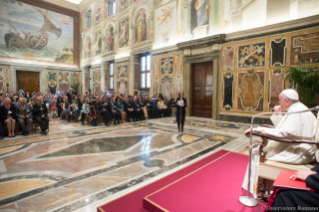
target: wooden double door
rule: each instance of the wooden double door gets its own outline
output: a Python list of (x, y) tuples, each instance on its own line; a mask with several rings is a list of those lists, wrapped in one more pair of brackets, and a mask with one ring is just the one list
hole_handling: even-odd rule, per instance
[(191, 84), (193, 85), (192, 92), (192, 116), (194, 116), (212, 118), (212, 113), (213, 79), (213, 63), (211, 62), (206, 62), (202, 63), (198, 63), (192, 64), (193, 83)]
[(17, 71), (17, 85), (18, 91), (21, 89), (23, 89), (25, 93), (29, 92), (30, 96), (35, 90), (36, 92), (40, 91), (40, 82), (39, 78), (40, 73), (38, 72), (21, 71)]

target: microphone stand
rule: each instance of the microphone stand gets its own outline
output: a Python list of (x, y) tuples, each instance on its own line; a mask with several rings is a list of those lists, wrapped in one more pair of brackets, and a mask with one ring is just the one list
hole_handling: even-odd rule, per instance
[(319, 111), (319, 106), (315, 106), (317, 107), (309, 108), (311, 109), (301, 111), (293, 112), (287, 113), (289, 112), (266, 112), (254, 115), (252, 118), (251, 122), (250, 131), (250, 135), (249, 154), (248, 175), (247, 195), (248, 196), (241, 196), (240, 195), (239, 200), (243, 205), (248, 206), (255, 206), (259, 203), (258, 202), (255, 198), (251, 197), (250, 196), (250, 187), (251, 171), (251, 167), (252, 149), (252, 136), (253, 126), (253, 122), (255, 118), (262, 115), (279, 114), (285, 114), (287, 115), (292, 114), (296, 114), (313, 111)]

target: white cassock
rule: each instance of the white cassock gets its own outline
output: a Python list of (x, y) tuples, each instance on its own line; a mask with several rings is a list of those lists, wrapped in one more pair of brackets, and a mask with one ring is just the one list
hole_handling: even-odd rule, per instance
[[(258, 132), (265, 133), (276, 136), (280, 137), (291, 138), (296, 137), (300, 139), (299, 137), (310, 140), (314, 137), (316, 130), (316, 118), (312, 112), (306, 112), (298, 114), (278, 115), (272, 115), (271, 120), (275, 126), (275, 128), (269, 128), (261, 127), (255, 128)], [(315, 146), (310, 144), (295, 144), (283, 143), (271, 140), (269, 140), (267, 146), (262, 149), (267, 152), (266, 159), (269, 160), (285, 163), (298, 165), (313, 162), (316, 160), (315, 155)], [(250, 189), (255, 198), (257, 195), (253, 189), (253, 188), (257, 188), (258, 173), (259, 163), (259, 146), (252, 149), (252, 167), (251, 184)], [(303, 104), (299, 102), (293, 104), (289, 107), (287, 111), (288, 113), (306, 110), (309, 109)], [(248, 175), (248, 167), (246, 173), (242, 187), (247, 191)]]

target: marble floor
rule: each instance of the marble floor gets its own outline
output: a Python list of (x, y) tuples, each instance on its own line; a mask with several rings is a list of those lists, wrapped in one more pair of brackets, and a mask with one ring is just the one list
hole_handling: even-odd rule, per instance
[(31, 211), (96, 211), (96, 207), (186, 166), (220, 149), (225, 149), (238, 152), (247, 146), (248, 140), (243, 134), (244, 130), (248, 128), (249, 124), (233, 123), (201, 118), (187, 117), (184, 132), (178, 132), (174, 118), (167, 118), (137, 122), (118, 125), (91, 127), (75, 123), (71, 124), (55, 119), (50, 120), (50, 133), (45, 136), (38, 133), (26, 137), (18, 136), (0, 141), (0, 212)]

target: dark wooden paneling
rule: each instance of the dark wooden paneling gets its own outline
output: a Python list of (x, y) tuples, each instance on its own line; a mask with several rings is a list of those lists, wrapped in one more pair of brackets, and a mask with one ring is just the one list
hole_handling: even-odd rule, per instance
[(28, 92), (31, 94), (32, 93), (35, 91), (37, 92), (40, 91), (39, 75), (41, 75), (37, 72), (19, 71), (17, 71), (17, 84), (18, 90), (23, 89), (25, 93)]
[(211, 118), (212, 116), (212, 105), (213, 83), (213, 73), (212, 62), (206, 62), (204, 63), (197, 63), (192, 65), (193, 80), (192, 99), (193, 97), (192, 104), (192, 115), (195, 116)]
[(73, 17), (74, 21), (74, 64), (80, 67), (80, 46), (81, 42), (80, 31), (80, 13), (76, 11), (61, 7), (57, 5), (42, 1), (43, 0), (18, 0), (21, 2), (34, 6), (38, 7), (68, 16)]

